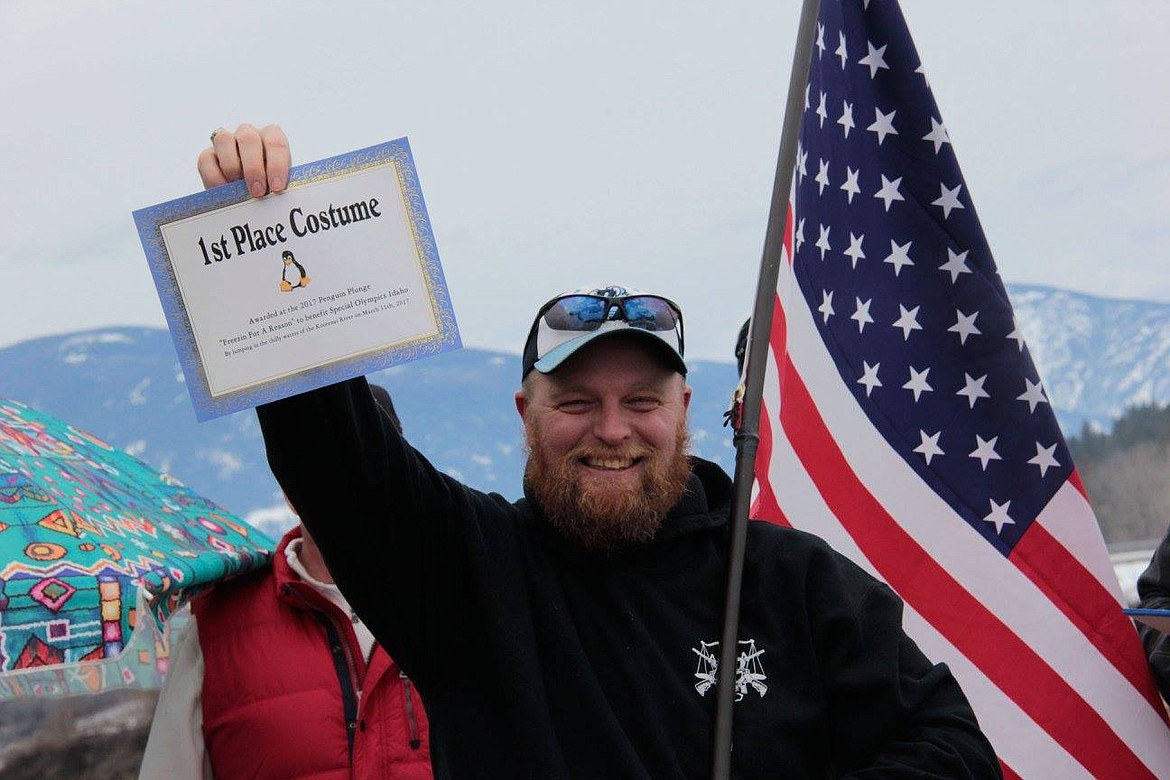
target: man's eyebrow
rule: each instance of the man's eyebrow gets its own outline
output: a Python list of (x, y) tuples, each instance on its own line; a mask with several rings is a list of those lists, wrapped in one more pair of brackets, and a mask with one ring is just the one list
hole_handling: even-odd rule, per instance
[(580, 383), (564, 383), (550, 386), (548, 390), (549, 397), (554, 398), (560, 398), (565, 396), (574, 395), (589, 394), (591, 391)]
[[(581, 394), (590, 395), (596, 391), (582, 382), (567, 382), (562, 384), (550, 386), (549, 395), (554, 398), (570, 395), (577, 395)], [(643, 393), (661, 394), (667, 391), (666, 382), (660, 382), (652, 380), (644, 380), (623, 389), (622, 394), (625, 395)]]

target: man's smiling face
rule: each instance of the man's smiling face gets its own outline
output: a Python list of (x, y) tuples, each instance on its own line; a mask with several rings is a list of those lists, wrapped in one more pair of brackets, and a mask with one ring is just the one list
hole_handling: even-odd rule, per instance
[(608, 549), (651, 538), (681, 496), (690, 473), (687, 449), (686, 413), (691, 393), (682, 376), (662, 362), (658, 353), (638, 338), (610, 337), (588, 345), (550, 375), (531, 373), (515, 400), (524, 420), (529, 454), (525, 480), (551, 521), (569, 538), (585, 547)]

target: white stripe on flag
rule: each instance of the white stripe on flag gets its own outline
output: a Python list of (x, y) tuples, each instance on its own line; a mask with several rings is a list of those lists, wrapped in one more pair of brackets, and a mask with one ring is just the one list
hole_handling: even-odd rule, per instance
[(1066, 482), (1038, 516), (1037, 521), (1073, 556), (1080, 560), (1106, 591), (1114, 596), (1120, 606), (1126, 606), (1118, 580), (1109, 558), (1102, 536), (1091, 507), (1081, 492), (1072, 485)]

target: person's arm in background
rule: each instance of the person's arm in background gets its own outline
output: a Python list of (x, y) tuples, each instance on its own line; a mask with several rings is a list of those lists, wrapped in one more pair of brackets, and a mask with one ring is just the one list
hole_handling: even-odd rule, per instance
[[(1137, 586), (1140, 609), (1170, 609), (1170, 532), (1168, 532), (1157, 548), (1149, 566), (1138, 579)], [(1139, 622), (1138, 629), (1157, 686), (1164, 699), (1170, 700), (1170, 635)]]
[(214, 780), (203, 737), (201, 692), (204, 670), (196, 621), (192, 617), (188, 625), (173, 639), (166, 678), (157, 705), (139, 773), (139, 780)]

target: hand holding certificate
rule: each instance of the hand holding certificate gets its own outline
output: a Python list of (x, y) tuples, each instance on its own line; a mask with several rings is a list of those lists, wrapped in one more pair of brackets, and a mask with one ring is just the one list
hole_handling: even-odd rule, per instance
[(134, 215), (198, 417), (202, 420), (460, 346), (459, 334), (410, 150), (406, 138), (289, 169), (286, 143), (278, 128), (242, 128), (235, 134), (221, 130), (213, 134), (213, 147), (199, 156), (203, 183), (220, 187), (138, 211)]

